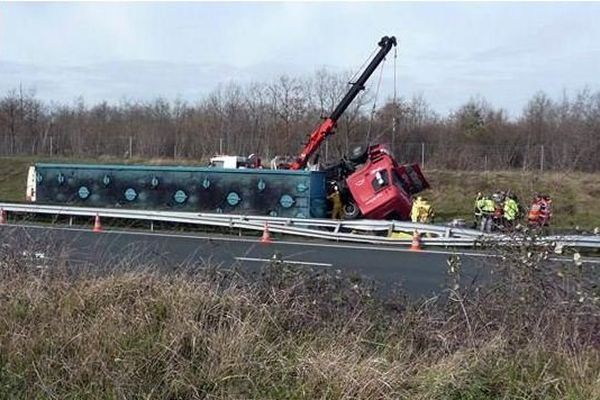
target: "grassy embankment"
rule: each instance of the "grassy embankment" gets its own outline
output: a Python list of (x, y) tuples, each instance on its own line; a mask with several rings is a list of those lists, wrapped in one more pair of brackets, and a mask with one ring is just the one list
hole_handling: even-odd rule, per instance
[(263, 271), (261, 277), (251, 282), (214, 270), (184, 274), (161, 275), (113, 264), (113, 273), (73, 275), (55, 258), (45, 270), (24, 260), (18, 248), (1, 247), (0, 258), (0, 398), (14, 399), (45, 398), (70, 399), (90, 398), (199, 399), (351, 399), (600, 399), (600, 292), (590, 292), (584, 280), (568, 266), (560, 275), (537, 266), (546, 255), (512, 251), (502, 263), (510, 268), (498, 269), (499, 286), (470, 290), (449, 290), (447, 297), (412, 302), (401, 297), (382, 301), (370, 295), (368, 285), (358, 280), (277, 265)]
[[(600, 196), (600, 174), (572, 172), (525, 173), (521, 171), (497, 171), (484, 173), (467, 171), (448, 171), (431, 170), (425, 172), (433, 188), (425, 193), (433, 202), (439, 220), (449, 220), (456, 218), (472, 219), (472, 209), (475, 196), (478, 191), (490, 193), (496, 190), (511, 190), (517, 193), (523, 204), (528, 204), (531, 196), (537, 191), (551, 195), (554, 202), (554, 215), (553, 226), (563, 228), (572, 228), (579, 225), (582, 229), (591, 229), (600, 225), (600, 207), (598, 203)], [(27, 168), (33, 162), (43, 160), (30, 158), (0, 158), (0, 200), (11, 201), (23, 201)], [(75, 162), (122, 162), (116, 160), (104, 159), (102, 160), (78, 160)], [(165, 160), (132, 160), (128, 162), (140, 162), (165, 163)], [(166, 162), (173, 165), (173, 159)], [(194, 164), (189, 159), (186, 164)]]

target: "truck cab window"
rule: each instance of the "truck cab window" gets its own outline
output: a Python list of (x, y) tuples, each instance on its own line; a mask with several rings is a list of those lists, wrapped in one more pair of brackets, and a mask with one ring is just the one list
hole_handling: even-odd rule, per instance
[(389, 176), (387, 171), (385, 170), (380, 170), (375, 172), (374, 177), (371, 182), (371, 184), (375, 192), (376, 192), (389, 185)]

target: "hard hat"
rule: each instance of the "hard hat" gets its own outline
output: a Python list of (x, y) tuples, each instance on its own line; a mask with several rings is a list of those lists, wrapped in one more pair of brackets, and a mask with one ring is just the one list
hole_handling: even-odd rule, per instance
[(424, 199), (420, 196), (419, 196), (415, 199), (418, 201), (422, 201)]

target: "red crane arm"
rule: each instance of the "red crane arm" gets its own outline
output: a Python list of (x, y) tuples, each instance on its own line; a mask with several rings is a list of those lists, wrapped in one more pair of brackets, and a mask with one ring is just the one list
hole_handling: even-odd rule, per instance
[(294, 170), (298, 170), (303, 168), (307, 163), (308, 159), (320, 146), (329, 134), (331, 134), (335, 126), (335, 122), (332, 118), (327, 118), (324, 122), (319, 125), (310, 135), (309, 141), (305, 146), (301, 154), (297, 158), (290, 166), (290, 169)]
[(305, 167), (310, 157), (315, 153), (326, 137), (332, 133), (336, 123), (360, 91), (364, 90), (364, 85), (377, 67), (378, 67), (392, 47), (396, 46), (396, 39), (393, 35), (392, 37), (384, 36), (377, 45), (381, 47), (369, 64), (349, 90), (331, 114), (316, 130), (312, 132), (307, 143), (300, 154), (290, 166), (290, 169), (297, 170)]

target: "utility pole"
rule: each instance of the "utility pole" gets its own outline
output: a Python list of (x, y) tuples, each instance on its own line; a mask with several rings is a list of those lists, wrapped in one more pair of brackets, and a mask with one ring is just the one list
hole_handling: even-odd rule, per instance
[(129, 136), (129, 159), (133, 158), (132, 157), (132, 152), (133, 140), (132, 136)]

